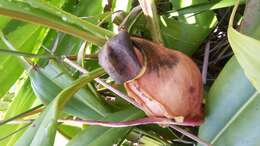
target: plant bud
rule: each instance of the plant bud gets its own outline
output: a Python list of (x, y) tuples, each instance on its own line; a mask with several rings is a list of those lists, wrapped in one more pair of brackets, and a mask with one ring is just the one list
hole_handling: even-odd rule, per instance
[[(148, 116), (163, 117), (173, 119), (177, 122), (182, 123), (182, 125), (196, 126), (201, 124), (203, 120), (202, 98), (203, 88), (201, 74), (195, 63), (186, 55), (178, 51), (174, 51), (144, 39), (135, 37), (131, 37), (131, 40), (135, 47), (136, 48), (128, 48), (129, 52), (129, 56), (120, 56), (122, 58), (128, 58), (130, 61), (126, 59), (116, 61), (119, 63), (115, 66), (125, 66), (126, 71), (124, 73), (128, 74), (130, 69), (130, 75), (125, 75), (121, 74), (116, 77), (121, 76), (119, 81), (123, 81), (128, 94), (132, 98), (140, 105), (142, 106), (144, 111)], [(107, 72), (111, 75), (113, 79), (117, 80), (111, 71), (108, 68)], [(127, 47), (122, 47), (120, 49), (124, 49)], [(109, 64), (108, 60), (105, 64)], [(107, 65), (101, 64), (103, 67)], [(132, 77), (130, 79), (124, 77)], [(115, 56), (121, 55), (120, 53)], [(114, 67), (115, 70), (118, 67)], [(114, 41), (113, 39), (109, 41)], [(123, 54), (127, 55), (127, 53)]]

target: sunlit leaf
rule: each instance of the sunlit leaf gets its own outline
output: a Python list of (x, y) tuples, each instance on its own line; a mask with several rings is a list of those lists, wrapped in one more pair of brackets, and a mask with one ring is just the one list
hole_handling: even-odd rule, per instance
[[(259, 92), (260, 90), (260, 78), (259, 73), (260, 75), (260, 68), (259, 70), (260, 64), (260, 57), (259, 59), (260, 53), (260, 40), (247, 36), (235, 30), (232, 26), (235, 14), (235, 10), (234, 8), (231, 18), (228, 30), (228, 39), (237, 59), (241, 66), (244, 70), (245, 73), (251, 82)], [(259, 33), (260, 33), (260, 30), (255, 30)]]
[[(176, 49), (181, 51), (189, 55), (192, 55), (199, 47), (204, 40), (215, 26), (217, 22), (215, 15), (212, 11), (206, 11), (198, 14), (194, 13), (193, 13), (182, 16), (178, 16), (177, 19), (170, 17), (173, 15), (169, 15), (161, 16), (161, 28), (162, 34), (165, 44), (166, 47)], [(200, 4), (208, 1), (206, 0), (195, 0), (191, 1), (181, 0), (172, 0), (172, 4), (175, 9), (178, 8), (182, 8), (186, 6), (195, 6), (196, 4)]]
[(28, 0), (18, 1), (13, 1), (0, 0), (0, 14), (16, 18), (16, 19), (33, 22), (34, 23), (38, 23), (70, 34), (98, 45), (103, 45), (106, 40), (106, 37), (110, 37), (114, 34), (109, 31), (94, 25), (75, 16), (65, 12), (58, 8), (43, 1)]
[[(174, 16), (181, 16), (186, 14), (195, 13), (199, 13), (205, 11), (218, 9), (228, 7), (233, 6), (237, 0), (213, 0), (215, 1), (206, 2), (189, 6), (173, 10), (168, 12), (169, 13)], [(243, 4), (247, 1), (245, 0), (240, 0), (240, 4)], [(171, 0), (173, 1), (175, 0)]]
[[(15, 96), (13, 101), (5, 115), (4, 119), (8, 119), (17, 115), (31, 108), (36, 98), (31, 88), (29, 79), (26, 79), (23, 84), (21, 88), (18, 90), (17, 91), (16, 96)], [(7, 136), (7, 135), (24, 126), (24, 124), (19, 125), (15, 125), (15, 124), (13, 125), (1, 125), (0, 128), (0, 133), (1, 137)], [(20, 132), (2, 141), (0, 141), (0, 145), (13, 145), (17, 139), (21, 136), (22, 132)], [(7, 128), (9, 130), (4, 130)]]
[[(27, 52), (31, 52), (38, 48), (44, 37), (46, 32), (46, 29), (35, 25), (23, 23), (9, 19), (10, 18), (3, 17), (1, 16), (0, 18), (3, 25), (2, 30), (4, 34), (16, 49), (20, 51)], [(22, 73), (24, 69), (23, 66), (15, 56), (6, 56), (0, 55), (1, 62), (0, 65), (0, 73), (1, 71), (0, 82), (1, 86), (0, 91), (0, 97), (3, 96), (16, 81)], [(8, 49), (1, 40), (0, 41), (0, 48), (3, 49)]]

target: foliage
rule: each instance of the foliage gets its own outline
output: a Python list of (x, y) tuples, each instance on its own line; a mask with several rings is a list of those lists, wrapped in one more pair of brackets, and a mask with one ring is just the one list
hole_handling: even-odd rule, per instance
[[(205, 110), (206, 114), (205, 121), (200, 127), (188, 128), (189, 133), (197, 133), (199, 137), (215, 146), (230, 145), (243, 146), (259, 145), (257, 137), (260, 132), (258, 110), (260, 105), (259, 96), (260, 85), (259, 70), (260, 63), (259, 56), (260, 43), (259, 14), (260, 2), (256, 0), (231, 0), (216, 0), (212, 1), (204, 0), (127, 0), (123, 3), (118, 0), (95, 0), (0, 0), (0, 70), (1, 74), (0, 79), (0, 113), (1, 117), (0, 126), (0, 145), (17, 145), (52, 146), (55, 142), (55, 137), (58, 132), (68, 139), (68, 145), (111, 145), (115, 144), (125, 146), (140, 142), (146, 145), (175, 145), (182, 146), (193, 145), (195, 142), (168, 128), (163, 128), (156, 125), (118, 128), (95, 126), (84, 124), (69, 125), (66, 122), (62, 123), (58, 120), (76, 120), (127, 121), (144, 117), (144, 113), (106, 89), (101, 84), (94, 81), (98, 77), (120, 91), (125, 92), (123, 86), (115, 84), (104, 72), (100, 67), (96, 57), (99, 50), (109, 38), (118, 32), (118, 24), (124, 24), (132, 35), (143, 37), (193, 56), (196, 63), (205, 71), (203, 64), (208, 63), (207, 78), (213, 78), (205, 83)], [(70, 64), (64, 62), (65, 58), (69, 58), (84, 69), (84, 74)], [(131, 12), (138, 2), (142, 4), (142, 9), (136, 13)], [(206, 59), (204, 49), (210, 44), (209, 52), (210, 58)], [(235, 5), (233, 12), (229, 21), (230, 8)], [(150, 4), (148, 8), (144, 6), (144, 2)], [(44, 108), (38, 105), (44, 104)], [(240, 29), (236, 30), (239, 25)]]

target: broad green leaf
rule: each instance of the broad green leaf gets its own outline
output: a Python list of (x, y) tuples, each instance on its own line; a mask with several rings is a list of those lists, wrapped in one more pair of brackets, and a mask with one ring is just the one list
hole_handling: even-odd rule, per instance
[[(60, 67), (54, 62), (50, 62), (48, 65), (43, 68), (40, 68), (36, 67), (32, 70), (30, 72), (30, 77), (32, 82), (32, 86), (36, 94), (44, 103), (48, 103), (51, 102), (54, 97), (63, 89), (69, 86), (73, 81), (73, 79)], [(89, 119), (97, 119), (102, 117), (106, 115), (110, 112), (109, 108), (105, 106), (103, 102), (97, 97), (87, 88), (83, 88), (78, 91), (68, 103), (66, 107), (65, 108), (65, 112), (69, 113), (75, 116), (79, 116), (80, 118)]]
[[(97, 126), (89, 126), (80, 133), (70, 141), (67, 145), (70, 146), (81, 146), (85, 145), (92, 146), (101, 146), (105, 145), (112, 146), (112, 145), (117, 143), (118, 142), (129, 132), (130, 128), (131, 127), (121, 128), (113, 128)], [(143, 116), (143, 112), (133, 108), (128, 108), (130, 109), (123, 110), (109, 115), (101, 120), (102, 121), (126, 121), (131, 120), (142, 117)]]
[(238, 63), (234, 57), (225, 65), (225, 66), (212, 86), (209, 91), (209, 93), (206, 99), (206, 114), (205, 121), (202, 126), (200, 126), (199, 132), (199, 136), (203, 139), (207, 141), (212, 141), (215, 137), (228, 122), (243, 105), (246, 102), (255, 94), (255, 89), (251, 85), (247, 78), (245, 76), (243, 71)]
[[(255, 124), (259, 122), (258, 109), (259, 99), (259, 95), (252, 85), (248, 80), (239, 64), (236, 62), (235, 57), (234, 56), (224, 68), (219, 76), (214, 83), (210, 90), (209, 95), (206, 106), (207, 112), (206, 122), (200, 127), (199, 134), (200, 137), (218, 146), (229, 145), (236, 145), (240, 146), (245, 145), (251, 146), (255, 145), (259, 145), (259, 140), (255, 137), (259, 134), (260, 128)], [(254, 7), (259, 9), (260, 3), (258, 0), (253, 0), (247, 3), (245, 15), (246, 16), (243, 21), (247, 21), (247, 24), (240, 27), (241, 32), (245, 33), (249, 36), (253, 36), (257, 39), (260, 39), (260, 34), (256, 35), (254, 30), (258, 27), (260, 22), (258, 9), (253, 9)], [(252, 19), (252, 16), (256, 16), (256, 19)]]
[[(169, 15), (161, 16), (161, 28), (162, 34), (165, 44), (166, 47), (171, 48), (182, 51), (183, 52), (189, 55), (193, 54), (199, 47), (204, 40), (215, 26), (217, 22), (214, 12), (210, 11), (206, 11), (199, 14), (190, 14), (182, 16), (177, 17), (177, 21), (175, 18), (169, 18)], [(182, 8), (186, 6), (191, 6), (202, 3), (207, 2), (207, 0), (188, 0), (190, 1), (184, 0), (172, 0), (173, 7), (176, 8)]]
[(260, 57), (259, 59), (260, 51), (260, 41), (242, 34), (243, 33), (240, 33), (234, 29), (233, 28), (229, 28), (228, 33), (229, 41), (232, 48), (238, 61), (243, 69), (245, 73), (249, 79), (258, 91), (260, 91), (260, 78), (259, 73), (260, 75), (260, 68), (259, 70), (260, 64)]
[[(205, 12), (198, 13), (194, 13), (183, 15), (177, 15), (178, 21), (187, 23), (188, 24), (196, 24), (200, 26), (209, 26), (212, 22), (212, 24), (216, 23), (216, 20), (213, 19), (215, 15), (213, 11), (203, 11)], [(190, 7), (206, 3), (208, 3), (208, 0), (171, 0), (173, 8), (174, 9), (181, 9), (183, 8)], [(170, 13), (169, 15), (170, 17), (174, 16), (174, 14)]]
[[(173, 16), (181, 16), (186, 14), (195, 13), (199, 13), (205, 11), (218, 9), (233, 6), (235, 4), (236, 0), (215, 0), (208, 2), (204, 2), (202, 3), (189, 6), (181, 8), (178, 8), (174, 10), (167, 12), (169, 13)], [(243, 4), (247, 1), (245, 0), (240, 0), (240, 4)], [(175, 0), (171, 0), (173, 1)]]
[[(5, 115), (4, 120), (5, 118), (5, 120), (15, 116), (31, 108), (36, 98), (31, 88), (29, 79), (26, 79), (20, 89), (17, 89), (17, 92), (13, 101)], [(5, 136), (14, 131), (24, 126), (24, 124), (19, 125), (15, 125), (15, 124), (13, 125), (1, 125), (0, 128), (0, 133), (1, 137)], [(22, 132), (20, 132), (2, 141), (0, 141), (0, 145), (13, 145), (17, 139), (21, 136)], [(7, 128), (9, 130), (4, 130)]]
[[(260, 75), (260, 68), (259, 70), (260, 64), (260, 57), (259, 59), (260, 53), (260, 40), (255, 39), (251, 37), (245, 35), (237, 31), (232, 27), (236, 9), (234, 9), (231, 16), (230, 23), (228, 29), (228, 39), (236, 57), (242, 68), (243, 68), (246, 75), (258, 91), (260, 91), (260, 78), (259, 73)], [(260, 27), (257, 27), (259, 28), (255, 30), (255, 33), (260, 33)]]
[(162, 17), (160, 18), (164, 19), (162, 24), (161, 25), (161, 29), (165, 44), (166, 47), (175, 49), (183, 52), (189, 55), (193, 54), (199, 47), (204, 40), (208, 35), (211, 29), (211, 28), (206, 27), (202, 27), (195, 24), (188, 24), (181, 22), (178, 21), (171, 18)]
[(52, 146), (54, 142), (56, 132), (57, 124), (57, 120), (65, 105), (78, 90), (83, 87), (90, 81), (99, 76), (103, 74), (103, 70), (102, 69), (98, 69), (98, 70), (93, 71), (83, 76), (74, 82), (68, 87), (58, 94), (56, 98), (48, 105), (44, 112), (40, 114), (40, 115), (32, 124), (26, 131), (22, 137), (17, 141), (15, 145), (20, 146), (29, 146), (27, 145), (36, 146)]
[(258, 116), (259, 112), (260, 100), (260, 94), (254, 94), (237, 112), (232, 118), (218, 134), (212, 141), (213, 145), (216, 146), (230, 145), (239, 146), (252, 146), (259, 145), (260, 143), (259, 139), (257, 138), (260, 133), (260, 129), (259, 124), (260, 117)]
[(113, 33), (100, 27), (99, 27), (68, 13), (60, 9), (41, 0), (26, 0), (18, 1), (14, 0), (8, 1), (4, 0), (0, 0), (0, 14), (12, 17), (20, 20), (29, 21), (35, 23), (41, 24), (67, 33), (80, 38), (101, 46), (105, 43), (107, 37), (112, 37)]

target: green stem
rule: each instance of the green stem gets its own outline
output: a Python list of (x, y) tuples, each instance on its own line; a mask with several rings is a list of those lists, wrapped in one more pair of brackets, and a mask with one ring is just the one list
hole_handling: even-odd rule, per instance
[[(0, 38), (4, 43), (10, 50), (12, 52), (16, 52), (17, 50), (9, 41), (4, 35), (1, 30), (0, 33)], [(31, 68), (31, 61), (27, 59), (22, 56), (18, 56), (18, 59), (20, 59), (20, 61), (25, 65), (23, 66), (27, 69)]]
[(21, 56), (31, 58), (38, 58), (57, 59), (55, 56), (48, 55), (34, 54), (25, 52), (17, 51), (2, 49), (0, 49), (0, 55), (8, 55), (17, 56)]

